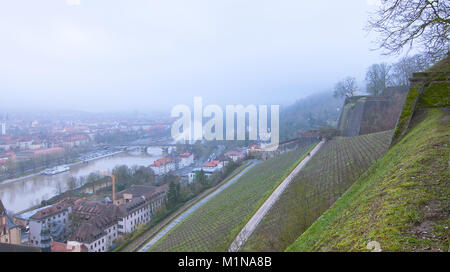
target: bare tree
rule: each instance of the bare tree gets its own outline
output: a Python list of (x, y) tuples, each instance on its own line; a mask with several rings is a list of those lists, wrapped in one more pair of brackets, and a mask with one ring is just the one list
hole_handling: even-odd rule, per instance
[(405, 46), (412, 48), (415, 43), (421, 51), (426, 53), (436, 61), (444, 57), (448, 51), (449, 41), (450, 10), (448, 0), (381, 0), (379, 9), (373, 14), (369, 18), (367, 30), (377, 32), (380, 36), (378, 41), (379, 49), (385, 49), (385, 54), (397, 54), (401, 52)]
[(346, 97), (346, 98), (354, 96), (358, 89), (356, 82), (356, 79), (353, 77), (346, 77), (346, 78), (339, 82), (335, 85), (334, 97)]
[(380, 96), (381, 94), (391, 82), (390, 73), (391, 66), (385, 63), (378, 64), (374, 64), (369, 67), (365, 78), (367, 85), (367, 90), (371, 95), (376, 96)]
[(75, 190), (77, 187), (77, 181), (75, 177), (71, 176), (68, 181), (68, 189), (71, 191)]
[(393, 84), (399, 86), (409, 86), (409, 79), (412, 77), (413, 73), (422, 72), (428, 69), (433, 63), (433, 61), (425, 56), (417, 54), (411, 57), (404, 57), (394, 64), (392, 68), (392, 74)]

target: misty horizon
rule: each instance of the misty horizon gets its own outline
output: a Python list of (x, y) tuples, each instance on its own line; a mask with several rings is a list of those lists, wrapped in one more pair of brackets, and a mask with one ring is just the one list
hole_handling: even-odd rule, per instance
[[(0, 88), (2, 95), (2, 109), (7, 110), (73, 110), (89, 112), (122, 112), (169, 113), (171, 108), (178, 104), (191, 105), (194, 97), (201, 96), (207, 104), (275, 104), (286, 105), (312, 94), (331, 91), (337, 81), (348, 75), (356, 76), (359, 86), (364, 86), (364, 74), (368, 66), (381, 60), (390, 60), (372, 49), (371, 39), (364, 30), (367, 13), (374, 8), (375, 1), (359, 1), (308, 3), (287, 1), (283, 4), (257, 1), (242, 3), (238, 1), (226, 2), (191, 1), (188, 5), (182, 1), (145, 1), (138, 3), (112, 3), (104, 1), (88, 2), (55, 1), (7, 1), (0, 12), (2, 42), (0, 46)], [(329, 18), (323, 21), (317, 18)]]

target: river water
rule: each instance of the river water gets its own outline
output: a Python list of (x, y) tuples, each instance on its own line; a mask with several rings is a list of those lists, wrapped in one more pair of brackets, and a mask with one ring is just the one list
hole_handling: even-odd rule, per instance
[(124, 152), (106, 157), (95, 159), (86, 164), (79, 164), (71, 166), (69, 171), (52, 176), (40, 175), (31, 176), (23, 179), (12, 182), (6, 181), (0, 184), (0, 198), (8, 211), (15, 213), (22, 211), (36, 205), (40, 204), (42, 200), (47, 200), (58, 194), (58, 192), (65, 192), (68, 188), (68, 182), (71, 176), (77, 177), (87, 176), (92, 172), (91, 168), (110, 173), (115, 166), (122, 165), (126, 165), (130, 167), (134, 165), (141, 166), (149, 166), (156, 160), (162, 157), (162, 150), (155, 148), (146, 153), (138, 152)]

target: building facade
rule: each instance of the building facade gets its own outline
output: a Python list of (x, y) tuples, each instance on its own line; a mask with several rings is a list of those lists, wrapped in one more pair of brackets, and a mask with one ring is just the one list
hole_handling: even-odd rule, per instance
[(15, 224), (11, 218), (7, 213), (5, 208), (4, 208), (3, 204), (0, 199), (0, 243), (11, 244), (20, 245), (21, 243), (21, 228), (17, 225)]
[(30, 245), (38, 247), (42, 247), (41, 240), (42, 240), (41, 233), (44, 228), (48, 229), (54, 239), (61, 240), (65, 239), (68, 231), (69, 221), (69, 215), (71, 212), (71, 206), (72, 204), (70, 200), (65, 200), (60, 202), (45, 209), (39, 211), (29, 218), (29, 241)]

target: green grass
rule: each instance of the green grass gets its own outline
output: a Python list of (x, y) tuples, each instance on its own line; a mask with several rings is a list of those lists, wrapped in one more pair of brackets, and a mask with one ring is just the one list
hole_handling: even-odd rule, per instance
[(401, 138), (407, 129), (410, 120), (414, 112), (416, 103), (419, 95), (419, 91), (417, 90), (418, 86), (411, 88), (406, 99), (396, 127), (392, 142), (395, 143)]
[(326, 143), (299, 173), (262, 220), (243, 248), (242, 251), (282, 251), (289, 245), (320, 216), (323, 212), (327, 210), (336, 199), (341, 196), (376, 159), (382, 156), (389, 146), (392, 131), (376, 133), (353, 137), (339, 137)]
[(419, 97), (418, 106), (421, 107), (444, 107), (450, 105), (450, 83), (446, 82), (432, 82), (425, 90), (423, 94)]
[(450, 152), (449, 148), (450, 138), (448, 121), (449, 117), (449, 108), (444, 109), (428, 109), (416, 114), (412, 121), (413, 126), (405, 136), (395, 145), (376, 163), (325, 213), (286, 250), (289, 251), (369, 251), (365, 248), (370, 240), (379, 242), (383, 251), (449, 251), (449, 229), (450, 189), (449, 162)]
[[(188, 203), (186, 209), (201, 200), (201, 195), (205, 193), (204, 191), (198, 195), (189, 197), (182, 202), (177, 204), (176, 206), (168, 210), (159, 215), (154, 217), (151, 221), (146, 224), (141, 225), (136, 231), (127, 234), (122, 237), (122, 241), (120, 244), (116, 244), (115, 248), (109, 251), (115, 252), (119, 252), (124, 250), (129, 244), (137, 239), (141, 238), (140, 236), (154, 227), (160, 222), (175, 213), (184, 206)], [(220, 186), (222, 185), (245, 169), (249, 165), (249, 161), (246, 161), (240, 166), (231, 173), (221, 182), (215, 186)], [(207, 190), (214, 190), (211, 188)], [(195, 200), (190, 203), (192, 199)]]
[(198, 209), (172, 230), (162, 239), (151, 248), (151, 251), (227, 251), (235, 237), (251, 217), (279, 184), (295, 167), (307, 153), (311, 148), (311, 146), (306, 146), (298, 150), (289, 152), (262, 162), (253, 167), (237, 181)]

